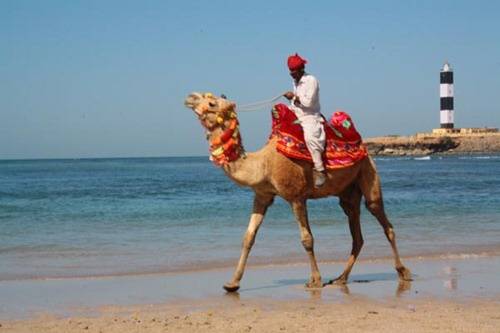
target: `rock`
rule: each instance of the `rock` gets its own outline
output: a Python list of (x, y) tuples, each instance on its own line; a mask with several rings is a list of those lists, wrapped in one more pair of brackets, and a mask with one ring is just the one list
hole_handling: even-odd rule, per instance
[(394, 153), (394, 149), (389, 148), (385, 148), (382, 152), (384, 154), (392, 154)]
[(467, 136), (447, 137), (427, 136), (423, 137), (407, 136), (389, 136), (365, 139), (364, 142), (370, 154), (375, 155), (403, 156), (408, 155), (427, 155), (437, 153), (464, 154), (465, 153), (496, 153), (500, 152), (500, 132), (499, 134), (486, 136)]

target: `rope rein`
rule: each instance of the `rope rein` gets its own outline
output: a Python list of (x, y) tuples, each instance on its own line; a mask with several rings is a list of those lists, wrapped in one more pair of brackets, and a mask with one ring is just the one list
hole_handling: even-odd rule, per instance
[(283, 96), (280, 94), (276, 96), (270, 99), (252, 103), (241, 105), (236, 108), (238, 109), (236, 110), (245, 112), (250, 111), (255, 111), (260, 110), (276, 101)]

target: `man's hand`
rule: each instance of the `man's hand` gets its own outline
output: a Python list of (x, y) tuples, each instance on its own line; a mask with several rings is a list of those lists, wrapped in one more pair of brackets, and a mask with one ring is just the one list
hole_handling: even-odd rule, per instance
[(293, 92), (289, 91), (285, 93), (284, 92), (283, 97), (284, 97), (288, 99), (289, 100), (293, 99), (295, 95), (294, 94)]

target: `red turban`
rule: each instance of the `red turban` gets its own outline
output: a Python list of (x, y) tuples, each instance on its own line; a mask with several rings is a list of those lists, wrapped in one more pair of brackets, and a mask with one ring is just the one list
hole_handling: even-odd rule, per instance
[(292, 71), (297, 70), (304, 67), (307, 62), (306, 60), (301, 57), (296, 53), (297, 54), (288, 57), (288, 61), (287, 62), (289, 70)]

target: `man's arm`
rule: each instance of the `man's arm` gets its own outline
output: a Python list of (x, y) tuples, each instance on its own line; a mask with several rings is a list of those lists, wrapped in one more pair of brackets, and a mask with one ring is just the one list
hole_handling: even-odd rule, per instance
[(286, 91), (283, 95), (283, 97), (287, 98), (288, 100), (292, 100), (294, 98), (295, 94), (293, 92), (289, 91), (287, 93)]
[(289, 91), (283, 94), (283, 96), (289, 100), (293, 100), (294, 105), (299, 106), (301, 105), (299, 96), (295, 95), (293, 92)]

